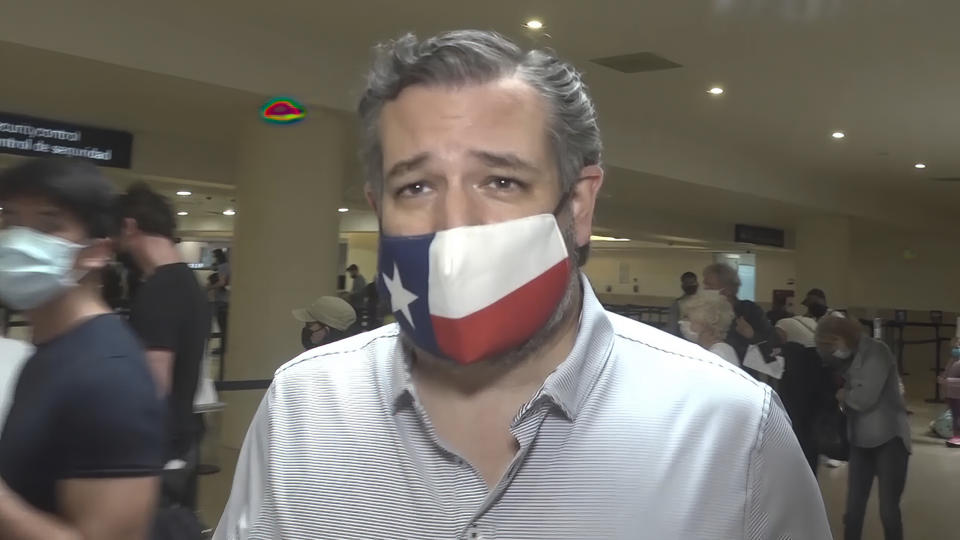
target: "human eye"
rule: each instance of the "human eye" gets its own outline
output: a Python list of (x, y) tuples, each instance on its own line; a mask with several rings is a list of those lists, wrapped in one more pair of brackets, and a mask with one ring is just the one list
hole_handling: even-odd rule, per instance
[(504, 176), (494, 176), (487, 179), (486, 186), (499, 192), (506, 192), (523, 191), (527, 189), (528, 185), (518, 179)]
[(425, 182), (413, 182), (399, 187), (395, 192), (396, 196), (400, 198), (413, 198), (427, 194), (433, 191), (432, 187)]

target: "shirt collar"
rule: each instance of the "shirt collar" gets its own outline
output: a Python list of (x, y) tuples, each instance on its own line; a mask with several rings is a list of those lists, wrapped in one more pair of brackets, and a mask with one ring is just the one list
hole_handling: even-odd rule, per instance
[[(570, 354), (546, 379), (541, 388), (522, 409), (520, 416), (530, 409), (534, 402), (544, 397), (551, 400), (571, 421), (576, 418), (600, 376), (613, 347), (613, 328), (587, 277), (581, 273), (581, 282), (583, 290), (583, 300), (577, 337)], [(399, 334), (397, 348), (389, 364), (387, 382), (387, 394), (393, 415), (415, 400), (415, 392), (410, 373), (410, 352)]]

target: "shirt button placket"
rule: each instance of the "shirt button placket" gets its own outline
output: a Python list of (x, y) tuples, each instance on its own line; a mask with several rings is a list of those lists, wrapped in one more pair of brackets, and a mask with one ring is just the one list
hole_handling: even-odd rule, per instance
[(481, 533), (480, 528), (475, 524), (471, 524), (467, 529), (463, 537), (464, 540), (485, 540), (485, 537)]

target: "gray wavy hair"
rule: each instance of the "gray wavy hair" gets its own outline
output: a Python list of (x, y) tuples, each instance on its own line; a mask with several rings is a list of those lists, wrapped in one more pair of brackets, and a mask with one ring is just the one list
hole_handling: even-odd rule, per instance
[(376, 46), (374, 59), (358, 109), (361, 125), (361, 156), (369, 183), (379, 195), (382, 191), (383, 179), (382, 150), (379, 131), (380, 112), (386, 103), (395, 99), (407, 87), (420, 84), (427, 85), (456, 86), (485, 83), (506, 77), (518, 77), (536, 90), (548, 104), (548, 134), (555, 157), (563, 192), (568, 191), (579, 177), (583, 167), (600, 163), (602, 147), (595, 108), (580, 74), (572, 65), (557, 58), (552, 51), (536, 50), (525, 52), (512, 42), (498, 33), (474, 30), (461, 30), (444, 33), (420, 42), (414, 34), (406, 34), (398, 39)]
[(730, 328), (735, 316), (732, 306), (728, 299), (714, 291), (700, 291), (681, 302), (681, 315), (692, 322), (698, 322), (705, 331), (710, 337), (722, 341)]

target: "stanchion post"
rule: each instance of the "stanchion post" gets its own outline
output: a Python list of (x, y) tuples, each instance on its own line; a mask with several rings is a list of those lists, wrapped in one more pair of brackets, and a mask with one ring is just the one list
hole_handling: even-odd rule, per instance
[(930, 403), (941, 403), (942, 401), (940, 394), (940, 386), (938, 380), (941, 368), (940, 359), (941, 347), (940, 328), (940, 324), (935, 324), (934, 328), (935, 332), (935, 366), (933, 369), (935, 377), (934, 380), (934, 388), (935, 390), (933, 399), (927, 399), (926, 401)]
[(901, 376), (907, 376), (910, 374), (905, 371), (903, 361), (904, 352), (905, 346), (903, 334), (904, 332), (904, 324), (898, 321), (897, 325), (898, 353), (897, 357), (898, 369)]

